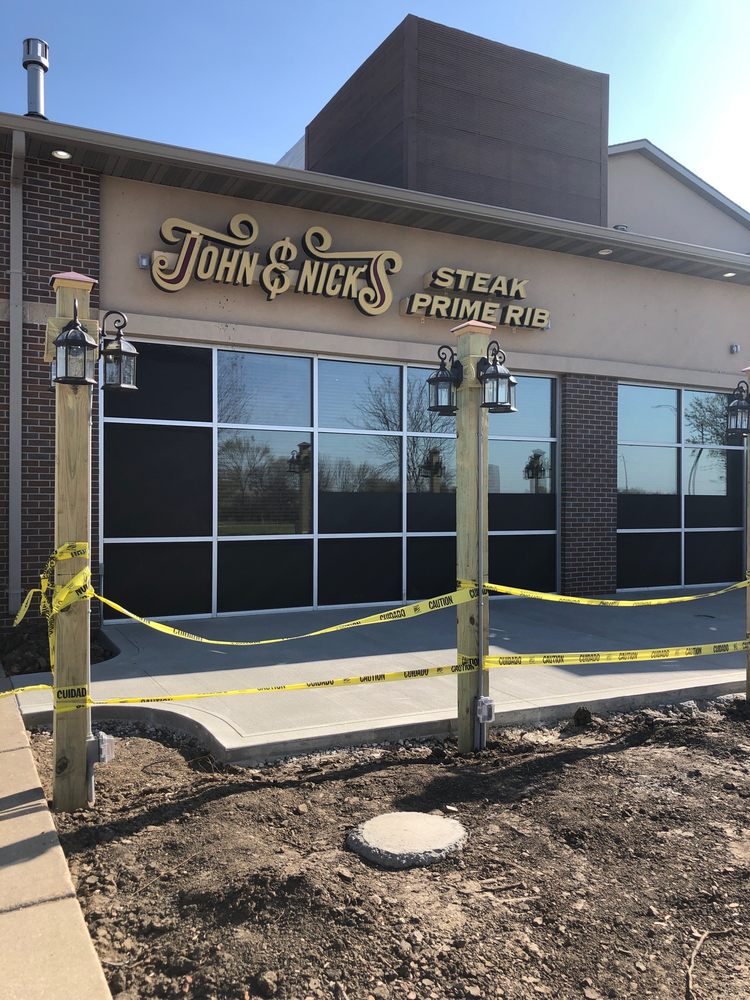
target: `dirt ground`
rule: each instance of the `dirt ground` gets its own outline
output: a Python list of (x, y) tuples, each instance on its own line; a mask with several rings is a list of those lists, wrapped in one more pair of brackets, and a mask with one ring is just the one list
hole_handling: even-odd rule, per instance
[[(159, 732), (112, 724), (104, 729), (119, 734), (116, 762), (98, 770), (96, 807), (91, 811), (58, 817), (60, 834), (88, 924), (117, 1000), (164, 997), (246, 1000), (254, 997), (419, 1000), (460, 997), (553, 998), (557, 1000), (661, 997), (695, 1000), (746, 1000), (750, 995), (750, 940), (747, 933), (750, 880), (750, 723), (741, 700), (592, 721), (589, 726), (496, 734), (484, 755), (462, 760), (450, 744), (414, 743), (347, 750), (292, 760), (254, 770), (218, 767), (199, 747)], [(463, 853), (433, 867), (397, 872), (378, 871), (344, 849), (348, 829), (375, 814), (396, 809), (434, 811), (460, 819), (470, 835)], [(50, 790), (50, 736), (40, 731), (32, 737), (45, 787)]]
[[(49, 647), (46, 622), (38, 616), (29, 615), (18, 627), (10, 630), (4, 635), (0, 634), (0, 660), (7, 676), (50, 670)], [(90, 663), (98, 663), (108, 659), (115, 655), (115, 649), (99, 628), (93, 628), (90, 637)]]

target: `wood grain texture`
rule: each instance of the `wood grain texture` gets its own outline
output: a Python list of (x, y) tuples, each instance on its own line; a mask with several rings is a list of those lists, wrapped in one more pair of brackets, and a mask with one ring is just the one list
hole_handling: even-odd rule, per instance
[[(487, 353), (490, 332), (468, 327), (457, 336), (456, 349), (458, 358), (463, 366), (463, 382), (458, 391), (456, 459), (457, 573), (457, 579), (478, 580), (478, 516), (477, 495), (478, 461), (477, 435), (481, 433), (483, 439), (482, 458), (485, 485), (488, 479), (487, 414), (481, 407), (481, 388), (476, 376), (476, 365)], [(477, 672), (457, 675), (458, 693), (458, 745), (460, 754), (470, 753), (474, 745), (474, 701), (478, 693)], [(479, 653), (477, 615), (477, 602), (469, 602), (457, 607), (457, 654), (477, 658)], [(483, 646), (485, 656), (488, 650), (489, 617), (485, 603)], [(485, 582), (488, 562), (488, 541), (486, 530), (483, 539), (484, 550)], [(483, 522), (488, 524), (487, 493), (485, 489), (483, 500)], [(488, 671), (483, 671), (483, 694), (489, 694)]]
[[(56, 385), (55, 546), (71, 541), (91, 542), (91, 428), (92, 388), (87, 386)], [(54, 716), (54, 758), (55, 762), (54, 807), (57, 811), (70, 811), (87, 805), (86, 762), (86, 741), (90, 728), (90, 709), (82, 709)], [(90, 601), (76, 601), (57, 617), (57, 640), (55, 685), (59, 687), (80, 686), (88, 688), (90, 675)], [(89, 288), (57, 287), (57, 315), (72, 315), (72, 295), (78, 298), (80, 315), (85, 318), (89, 315)], [(56, 584), (64, 584), (87, 565), (88, 559), (70, 559), (59, 563), (56, 570)]]

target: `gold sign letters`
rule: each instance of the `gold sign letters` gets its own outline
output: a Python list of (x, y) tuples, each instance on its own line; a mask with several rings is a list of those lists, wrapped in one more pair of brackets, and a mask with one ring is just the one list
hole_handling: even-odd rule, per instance
[[(157, 287), (167, 292), (181, 291), (192, 279), (239, 287), (259, 286), (269, 302), (289, 292), (352, 301), (365, 316), (382, 316), (394, 302), (390, 276), (402, 270), (402, 256), (393, 250), (332, 250), (332, 234), (321, 226), (310, 226), (296, 244), (289, 236), (276, 240), (264, 252), (254, 248), (260, 229), (253, 215), (238, 213), (229, 220), (226, 234), (180, 218), (167, 218), (159, 230), (164, 243), (176, 248), (173, 252), (154, 251), (151, 260), (151, 277)], [(549, 328), (550, 310), (526, 304), (528, 279), (442, 266), (424, 275), (424, 289), (401, 300), (401, 314), (453, 321), (478, 320), (495, 324), (534, 330)]]
[(211, 280), (220, 284), (248, 287), (254, 282), (258, 283), (270, 302), (292, 289), (297, 293), (352, 300), (362, 313), (371, 316), (381, 315), (392, 305), (393, 297), (389, 276), (402, 270), (402, 257), (391, 250), (333, 251), (331, 234), (321, 226), (310, 227), (302, 236), (301, 245), (307, 257), (300, 262), (296, 271), (291, 268), (299, 256), (299, 249), (288, 236), (276, 241), (267, 249), (263, 262), (260, 252), (248, 250), (258, 237), (257, 221), (250, 215), (239, 213), (229, 221), (226, 235), (200, 225), (176, 218), (165, 219), (160, 231), (163, 242), (179, 246), (176, 255), (157, 251), (152, 254), (151, 275), (155, 284), (164, 291), (175, 292), (182, 289), (194, 278), (201, 281)]
[[(549, 326), (550, 314), (548, 309), (512, 303), (504, 304), (495, 300), (506, 298), (520, 300), (526, 300), (526, 287), (529, 280), (442, 266), (424, 276), (424, 292), (415, 293), (401, 301), (401, 314), (460, 321), (476, 320), (493, 324), (535, 329), (545, 329)], [(467, 292), (471, 296), (480, 295), (485, 298), (449, 295), (444, 292)], [(431, 289), (439, 289), (438, 294), (433, 293)]]

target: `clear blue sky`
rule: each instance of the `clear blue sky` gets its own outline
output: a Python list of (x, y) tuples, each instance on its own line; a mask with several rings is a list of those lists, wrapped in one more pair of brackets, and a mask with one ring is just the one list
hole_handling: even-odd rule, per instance
[(750, 0), (463, 0), (376, 0), (375, 4), (348, 0), (110, 0), (67, 2), (4, 0), (0, 21), (0, 110), (22, 114), (26, 111), (25, 76), (20, 63), (22, 38), (37, 35), (51, 46), (51, 69), (47, 77), (47, 115), (53, 120), (273, 163), (302, 135), (306, 124), (366, 57), (409, 12), (506, 43), (610, 75), (610, 143), (646, 137), (726, 195), (750, 210), (747, 46), (750, 35)]

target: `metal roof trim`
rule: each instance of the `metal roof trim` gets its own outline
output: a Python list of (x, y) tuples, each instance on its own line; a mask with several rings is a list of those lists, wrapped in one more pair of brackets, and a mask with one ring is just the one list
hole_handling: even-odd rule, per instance
[[(405, 221), (397, 224), (440, 231), (435, 221), (463, 219), (486, 231), (488, 227), (501, 227), (508, 233), (541, 235), (555, 241), (568, 237), (574, 248), (555, 251), (575, 255), (596, 254), (597, 249), (616, 248), (659, 257), (668, 262), (694, 261), (707, 267), (735, 271), (750, 280), (750, 256), (725, 250), (620, 232), (600, 226), (528, 213), (425, 193), (254, 161), (67, 125), (50, 121), (0, 113), (0, 134), (21, 131), (39, 140), (77, 146), (91, 152), (131, 158), (134, 162), (144, 160), (265, 184), (280, 191), (294, 190), (322, 194), (370, 206), (404, 210)], [(407, 220), (411, 213), (422, 219), (421, 223)], [(547, 249), (537, 238), (533, 246), (539, 249)], [(616, 263), (616, 254), (607, 259)], [(702, 277), (720, 277), (719, 273)]]

